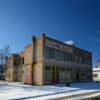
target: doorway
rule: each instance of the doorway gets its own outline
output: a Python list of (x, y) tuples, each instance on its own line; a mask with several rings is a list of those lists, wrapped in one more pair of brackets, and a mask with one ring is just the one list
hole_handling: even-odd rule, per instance
[(79, 73), (76, 73), (76, 81), (79, 82)]
[(53, 67), (52, 70), (52, 83), (55, 84), (59, 84), (59, 68), (57, 67)]

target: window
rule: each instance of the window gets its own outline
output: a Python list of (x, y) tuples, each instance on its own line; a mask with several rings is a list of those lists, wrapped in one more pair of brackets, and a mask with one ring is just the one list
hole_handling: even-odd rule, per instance
[(45, 54), (46, 56), (45, 57), (49, 59), (54, 59), (55, 57), (55, 52), (53, 48), (46, 47), (46, 51)]
[(45, 80), (46, 82), (50, 82), (52, 79), (52, 72), (48, 70), (46, 70), (45, 73)]
[(48, 47), (46, 47), (46, 58), (50, 58), (50, 48)]
[(93, 74), (94, 79), (95, 78), (98, 78), (98, 74)]
[(50, 58), (53, 59), (54, 57), (54, 51), (51, 47), (50, 49)]
[(14, 65), (17, 66), (19, 64), (15, 61), (14, 60)]
[(79, 57), (77, 55), (75, 58), (75, 61), (78, 65), (79, 63)]
[(61, 61), (64, 61), (65, 55), (63, 54), (65, 53), (61, 51), (60, 53), (60, 57)]
[(66, 61), (69, 61), (69, 55), (70, 54), (66, 53)]
[(53, 72), (55, 69), (54, 65), (52, 68)]
[(90, 58), (88, 61), (88, 65), (91, 66), (92, 64), (92, 62)]
[(69, 53), (69, 61), (72, 62), (72, 54)]
[(22, 64), (24, 64), (24, 58), (22, 58)]
[(50, 66), (45, 66), (45, 70), (50, 70)]
[(80, 63), (85, 64), (86, 62), (85, 57), (82, 57), (82, 62)]
[(76, 58), (75, 59), (75, 55), (72, 55), (72, 62), (75, 62)]
[(79, 63), (82, 64), (82, 57), (79, 57)]
[(65, 67), (61, 67), (60, 69), (61, 71), (65, 71)]
[(52, 79), (52, 75), (51, 66), (45, 66), (45, 80), (46, 82), (50, 82)]

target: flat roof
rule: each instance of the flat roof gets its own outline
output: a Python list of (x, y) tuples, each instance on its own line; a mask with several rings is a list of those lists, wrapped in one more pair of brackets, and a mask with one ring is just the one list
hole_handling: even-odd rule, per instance
[(93, 68), (93, 71), (100, 71), (100, 68)]

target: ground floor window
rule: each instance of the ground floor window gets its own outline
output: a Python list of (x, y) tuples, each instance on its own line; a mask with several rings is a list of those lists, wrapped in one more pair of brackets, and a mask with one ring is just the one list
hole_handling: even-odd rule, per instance
[(98, 78), (98, 74), (93, 74), (94, 79), (95, 78)]
[(88, 81), (92, 80), (91, 72), (89, 72), (82, 70), (84, 71), (78, 70), (76, 74), (76, 81)]
[(45, 76), (45, 80), (47, 81), (51, 81), (52, 77), (52, 75), (51, 71), (47, 71), (46, 69)]
[(60, 71), (60, 81), (62, 81), (66, 80), (66, 72), (64, 71)]
[(45, 82), (50, 83), (52, 79), (52, 73), (51, 66), (45, 66)]
[(87, 77), (85, 73), (81, 72), (79, 74), (80, 81), (82, 81), (86, 80)]
[(71, 82), (72, 78), (71, 80), (72, 77), (71, 76), (71, 70), (67, 69), (65, 68), (67, 67), (63, 67), (51, 66), (45, 66), (45, 83), (49, 84), (47, 83), (56, 84), (62, 83)]

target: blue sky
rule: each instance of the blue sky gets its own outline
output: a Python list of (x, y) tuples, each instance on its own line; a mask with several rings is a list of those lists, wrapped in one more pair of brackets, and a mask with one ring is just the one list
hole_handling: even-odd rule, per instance
[(47, 34), (46, 35), (57, 39), (62, 41), (66, 41), (71, 40), (75, 42), (76, 46), (93, 52), (93, 66), (98, 58), (98, 55), (100, 51), (100, 5), (100, 1), (98, 0), (0, 0), (0, 48), (4, 47), (4, 46), (9, 44), (11, 49), (12, 49), (12, 52), (20, 52), (27, 44), (31, 43), (31, 37), (32, 35), (39, 36), (39, 34), (43, 32)]

